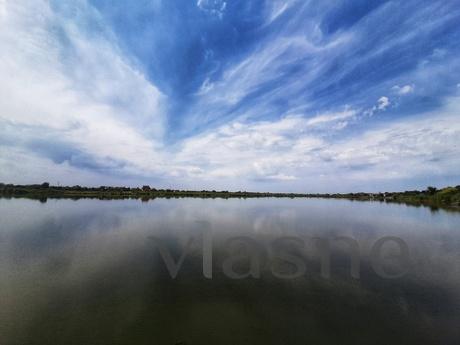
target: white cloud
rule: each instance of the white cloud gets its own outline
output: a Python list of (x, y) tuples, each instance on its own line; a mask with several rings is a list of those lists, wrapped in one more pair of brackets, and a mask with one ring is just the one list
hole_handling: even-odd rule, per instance
[(441, 111), (428, 114), (419, 118), (402, 119), (381, 127), (368, 130), (361, 135), (350, 140), (344, 140), (337, 145), (332, 145), (327, 149), (336, 164), (345, 168), (350, 167), (367, 167), (358, 171), (351, 173), (345, 169), (342, 173), (359, 178), (368, 179), (372, 178), (377, 179), (406, 178), (426, 175), (433, 176), (456, 174), (455, 167), (460, 165), (460, 123), (458, 119), (460, 108), (460, 99), (454, 97)]
[(267, 11), (266, 18), (267, 16), (267, 21), (266, 25), (271, 23), (284, 13), (292, 4), (292, 2), (287, 0), (271, 0), (267, 5)]
[(6, 16), (6, 0), (0, 0), (0, 19), (1, 19)]
[[(272, 122), (243, 123), (237, 122), (223, 126), (210, 133), (191, 138), (183, 143), (183, 146), (176, 155), (176, 163), (180, 166), (195, 166), (195, 170), (189, 175), (190, 171), (182, 171), (179, 175), (185, 178), (189, 177), (219, 181), (232, 181), (236, 179), (241, 186), (251, 185), (251, 180), (277, 180), (286, 186), (292, 183), (315, 190), (324, 190), (336, 185), (337, 181), (362, 183), (386, 180), (397, 180), (427, 176), (442, 176), (457, 173), (457, 168), (460, 164), (460, 122), (458, 118), (460, 107), (460, 99), (453, 99), (439, 112), (427, 114), (422, 117), (397, 120), (359, 134), (339, 140), (330, 136), (334, 124), (346, 118), (353, 118), (356, 114), (350, 110), (341, 113), (320, 115), (309, 119), (297, 116), (291, 116)], [(319, 125), (329, 124), (318, 133)], [(322, 183), (316, 182), (320, 175)]]
[(381, 96), (383, 97), (379, 98), (377, 108), (380, 110), (385, 110), (391, 104), (389, 98), (385, 96)]
[(203, 95), (209, 92), (213, 89), (214, 85), (213, 84), (210, 80), (209, 78), (206, 78), (204, 82), (202, 84), (199, 90), (196, 95), (201, 96), (199, 95)]
[[(356, 111), (349, 109), (346, 110), (342, 112), (322, 114), (309, 119), (305, 122), (310, 126), (321, 126), (324, 124), (331, 124), (329, 123), (334, 122), (337, 124), (342, 124), (349, 120), (353, 119), (356, 115)], [(330, 127), (326, 129), (333, 129)], [(332, 127), (335, 128), (337, 127)]]
[(209, 14), (214, 15), (222, 19), (223, 16), (225, 12), (227, 6), (227, 2), (222, 0), (198, 0), (197, 3), (197, 7), (201, 10)]
[(395, 85), (392, 89), (396, 91), (399, 95), (405, 95), (413, 92), (414, 90), (414, 86), (412, 85), (406, 85), (401, 87), (397, 85)]
[(111, 184), (120, 185), (124, 185), (128, 184), (127, 178), (115, 177), (108, 174), (104, 175), (75, 167), (66, 162), (57, 164), (50, 159), (38, 156), (27, 150), (15, 147), (0, 147), (0, 181), (5, 182), (10, 182), (22, 184), (37, 183), (45, 181), (55, 184), (88, 185), (107, 185)]
[(377, 104), (368, 109), (363, 111), (363, 115), (367, 117), (371, 117), (377, 113), (383, 111), (385, 111), (391, 104), (391, 103), (388, 97), (384, 96), (383, 96), (378, 99)]
[(115, 160), (126, 164), (126, 169), (154, 171), (162, 170), (156, 163), (159, 159), (165, 119), (162, 110), (163, 96), (129, 61), (111, 40), (110, 33), (100, 31), (89, 34), (84, 30), (89, 21), (96, 27), (101, 24), (97, 14), (89, 10), (85, 1), (74, 2), (75, 10), (80, 12), (78, 16), (66, 17), (66, 13), (56, 13), (46, 1), (5, 1), (6, 15), (0, 23), (0, 74), (2, 78), (0, 85), (0, 119), (2, 129), (8, 124), (15, 126), (18, 135), (24, 127), (28, 137), (17, 138), (18, 141), (33, 141), (46, 137), (50, 142), (59, 141), (98, 160)]
[[(182, 150), (176, 154), (177, 162), (185, 166), (195, 164), (203, 167), (203, 178), (215, 178), (219, 177), (234, 178), (241, 177), (251, 179), (265, 178), (276, 179), (295, 179), (294, 174), (287, 174), (282, 171), (292, 162), (283, 158), (284, 154), (290, 152), (294, 145), (301, 145), (305, 151), (308, 147), (315, 148), (322, 144), (321, 138), (310, 136), (307, 141), (306, 132), (316, 125), (313, 120), (310, 124), (308, 119), (296, 116), (290, 116), (274, 122), (263, 121), (251, 124), (237, 122), (223, 126), (212, 132), (186, 140), (183, 144)], [(303, 136), (303, 141), (299, 140)]]
[[(219, 119), (223, 110), (237, 106), (252, 94), (258, 94), (257, 103), (250, 115), (243, 110), (233, 114), (234, 118), (251, 116), (270, 111), (270, 102), (278, 98), (291, 98), (292, 108), (298, 105), (305, 106), (309, 102), (308, 97), (293, 98), (292, 95), (299, 93), (307, 85), (314, 82), (328, 66), (323, 56), (337, 54), (337, 48), (344, 46), (352, 39), (352, 35), (345, 33), (337, 35), (332, 39), (316, 42), (316, 38), (307, 36), (303, 33), (296, 35), (275, 37), (265, 44), (258, 45), (253, 52), (243, 59), (235, 62), (225, 69), (221, 77), (211, 83), (205, 80), (199, 92), (197, 102), (190, 111), (184, 126), (188, 129), (196, 127), (197, 123), (202, 125)], [(276, 81), (282, 79), (289, 68), (299, 63), (299, 59), (310, 57), (312, 62), (308, 69), (302, 72), (302, 78), (294, 78), (284, 85)], [(267, 85), (276, 82), (274, 87), (260, 95), (257, 93)]]

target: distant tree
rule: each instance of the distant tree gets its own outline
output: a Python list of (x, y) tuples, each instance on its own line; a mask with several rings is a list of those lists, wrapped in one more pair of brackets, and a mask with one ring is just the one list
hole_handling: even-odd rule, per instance
[(147, 192), (151, 190), (150, 186), (146, 185), (145, 184), (142, 188), (143, 191)]
[(436, 193), (437, 189), (438, 188), (430, 186), (428, 187), (427, 188), (427, 192), (432, 195)]
[(47, 182), (45, 182), (41, 184), (41, 188), (49, 188), (50, 186), (51, 185)]

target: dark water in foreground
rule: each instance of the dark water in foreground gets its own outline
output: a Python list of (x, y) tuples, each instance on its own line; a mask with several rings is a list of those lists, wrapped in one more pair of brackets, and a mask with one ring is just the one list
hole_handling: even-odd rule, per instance
[[(157, 199), (147, 203), (131, 200), (106, 201), (88, 200), (49, 200), (45, 202), (17, 200), (0, 200), (0, 345), (93, 344), (232, 344), (458, 344), (460, 319), (460, 214), (392, 204), (312, 199), (267, 199), (231, 200), (193, 199)], [(302, 259), (307, 271), (296, 279), (281, 279), (274, 276), (273, 267), (279, 272), (290, 272), (296, 268), (287, 262), (273, 257), (270, 249), (258, 249), (255, 256), (260, 262), (260, 278), (230, 279), (222, 270), (222, 263), (234, 254), (242, 255), (234, 264), (234, 273), (243, 274), (250, 268), (247, 253), (241, 248), (235, 253), (226, 242), (231, 236), (250, 236), (261, 246), (287, 235), (306, 242), (303, 248), (290, 243), (288, 253)], [(377, 240), (386, 236), (400, 237), (410, 248), (410, 263), (406, 274), (394, 280), (379, 276), (371, 264), (370, 253)], [(156, 245), (155, 237), (167, 244), (174, 259), (178, 259), (190, 236), (196, 237), (176, 279), (171, 278)], [(213, 279), (203, 277), (201, 229), (207, 229), (213, 232)], [(347, 245), (334, 240), (338, 235), (356, 239), (360, 250), (360, 280), (350, 276), (350, 257)], [(389, 273), (403, 272), (395, 255), (400, 253), (394, 242), (385, 247), (382, 267)], [(326, 263), (323, 249), (314, 238), (331, 239), (330, 278), (324, 275)]]

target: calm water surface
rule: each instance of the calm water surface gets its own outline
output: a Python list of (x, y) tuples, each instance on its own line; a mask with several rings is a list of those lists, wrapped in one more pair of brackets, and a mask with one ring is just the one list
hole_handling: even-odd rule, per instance
[[(49, 200), (45, 203), (22, 199), (0, 199), (0, 345), (93, 344), (232, 344), (458, 344), (460, 319), (460, 213), (381, 203), (314, 199), (158, 199), (143, 203), (137, 200)], [(370, 250), (377, 240), (387, 236), (402, 238), (410, 249), (410, 263), (406, 275), (393, 279), (381, 277), (374, 270), (370, 260)], [(273, 275), (272, 268), (291, 270), (288, 263), (273, 258), (269, 243), (284, 236), (294, 237), (305, 242), (305, 246), (288, 247), (290, 253), (303, 260), (307, 272), (296, 279), (279, 279)], [(256, 256), (260, 263), (260, 278), (231, 279), (222, 272), (222, 263), (237, 254), (234, 269), (241, 274), (248, 271), (250, 262), (242, 250), (228, 245), (227, 240), (234, 236), (251, 236), (260, 246)], [(191, 237), (195, 238), (176, 278), (172, 279), (159, 252), (155, 238), (167, 244), (173, 258), (178, 260)], [(203, 228), (213, 233), (213, 279), (203, 277), (201, 237)], [(360, 280), (350, 275), (350, 257), (346, 244), (333, 240), (341, 235), (356, 239), (360, 250)], [(384, 265), (387, 272), (394, 273), (400, 268), (395, 256), (399, 251), (395, 244), (389, 243), (385, 250)], [(324, 253), (314, 238), (331, 239), (330, 278), (323, 276)]]

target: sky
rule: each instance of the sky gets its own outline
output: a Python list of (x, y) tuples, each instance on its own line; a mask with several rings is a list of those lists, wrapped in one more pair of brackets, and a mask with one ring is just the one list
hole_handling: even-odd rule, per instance
[(146, 184), (160, 188), (311, 192), (335, 192), (403, 190), (460, 184), (460, 2), (456, 0), (416, 0), (394, 1), (356, 0), (164, 0), (115, 1), (102, 0), (0, 0), (0, 182), (98, 186), (103, 185), (136, 186)]

